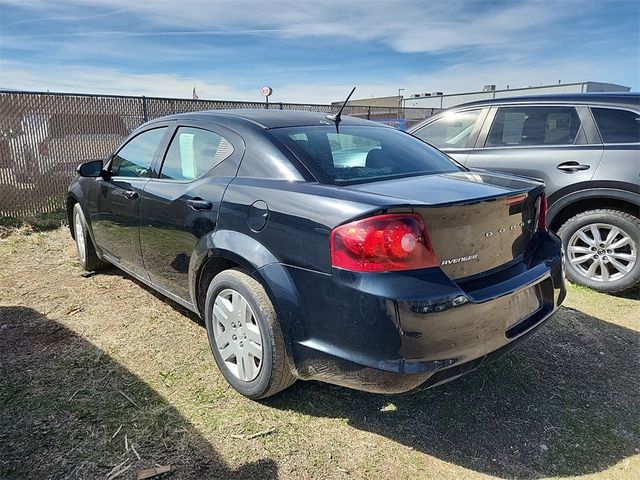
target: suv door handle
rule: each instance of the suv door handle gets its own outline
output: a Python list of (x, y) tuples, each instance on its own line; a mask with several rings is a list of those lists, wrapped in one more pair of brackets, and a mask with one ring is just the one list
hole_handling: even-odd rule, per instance
[(129, 199), (134, 199), (138, 197), (138, 193), (135, 191), (130, 190), (128, 191), (124, 191), (122, 195), (126, 198)]
[(559, 164), (557, 167), (557, 169), (568, 172), (573, 172), (587, 170), (591, 167), (588, 165), (581, 164), (575, 161), (569, 161)]
[(197, 198), (189, 200), (188, 199), (187, 203), (191, 209), (196, 210), (194, 211), (205, 210), (211, 210), (213, 206), (211, 202), (207, 201)]

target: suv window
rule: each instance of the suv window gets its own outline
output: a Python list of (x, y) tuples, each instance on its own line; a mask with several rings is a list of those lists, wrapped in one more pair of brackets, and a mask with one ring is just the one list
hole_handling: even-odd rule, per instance
[(128, 177), (147, 177), (152, 162), (156, 152), (164, 136), (167, 126), (155, 129), (146, 131), (138, 135), (131, 140), (114, 155), (110, 168), (111, 174), (115, 176)]
[(193, 180), (203, 175), (227, 158), (233, 153), (233, 146), (223, 137), (213, 132), (197, 128), (185, 127), (178, 127), (163, 163), (161, 171), (160, 178), (178, 180)]
[(640, 114), (632, 111), (606, 108), (591, 108), (592, 112), (604, 143), (635, 143), (640, 142)]
[(413, 133), (417, 137), (439, 148), (460, 148), (465, 147), (475, 124), (482, 110), (470, 110), (472, 111), (454, 112), (450, 112), (445, 114), (440, 118)]
[(575, 143), (581, 124), (579, 117), (574, 107), (500, 107), (497, 112), (485, 146), (527, 146), (550, 145), (570, 145)]

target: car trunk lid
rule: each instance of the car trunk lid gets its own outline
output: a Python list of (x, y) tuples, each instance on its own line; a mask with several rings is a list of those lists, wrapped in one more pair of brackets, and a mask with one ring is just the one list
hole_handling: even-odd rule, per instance
[(451, 174), (431, 175), (354, 185), (345, 187), (396, 198), (400, 208), (409, 207), (422, 216), (433, 246), (440, 261), (441, 268), (453, 279), (475, 276), (510, 263), (524, 254), (527, 246), (536, 229), (536, 201), (544, 187), (539, 183), (522, 178), (482, 172), (458, 172)]

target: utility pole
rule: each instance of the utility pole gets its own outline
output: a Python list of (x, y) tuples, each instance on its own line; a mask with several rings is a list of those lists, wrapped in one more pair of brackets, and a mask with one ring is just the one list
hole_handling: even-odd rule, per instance
[(405, 90), (404, 88), (399, 88), (398, 91), (398, 118), (402, 117), (401, 116), (402, 102), (403, 98), (401, 92)]

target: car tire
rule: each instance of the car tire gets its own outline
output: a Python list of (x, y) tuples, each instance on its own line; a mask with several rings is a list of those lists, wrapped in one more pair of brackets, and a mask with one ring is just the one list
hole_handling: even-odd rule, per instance
[(100, 260), (96, 252), (95, 247), (89, 234), (86, 220), (79, 203), (75, 203), (73, 210), (73, 214), (72, 218), (73, 222), (72, 226), (76, 243), (78, 258), (83, 269), (89, 272), (98, 270), (106, 266), (106, 262)]
[[(604, 293), (617, 293), (636, 287), (640, 282), (640, 260), (638, 256), (640, 233), (640, 219), (628, 213), (612, 209), (597, 209), (580, 213), (566, 221), (557, 232), (562, 240), (566, 258), (566, 276), (571, 282), (585, 286)], [(610, 238), (616, 232), (620, 233)], [(609, 250), (609, 246), (616, 247)], [(601, 239), (597, 241), (596, 235)], [(602, 271), (605, 266), (606, 272)]]
[(220, 273), (213, 278), (207, 290), (204, 315), (209, 342), (217, 365), (228, 383), (241, 394), (252, 399), (262, 399), (273, 395), (285, 389), (294, 383), (296, 379), (292, 373), (288, 363), (284, 339), (275, 310), (262, 285), (255, 279), (243, 271), (231, 268)]

